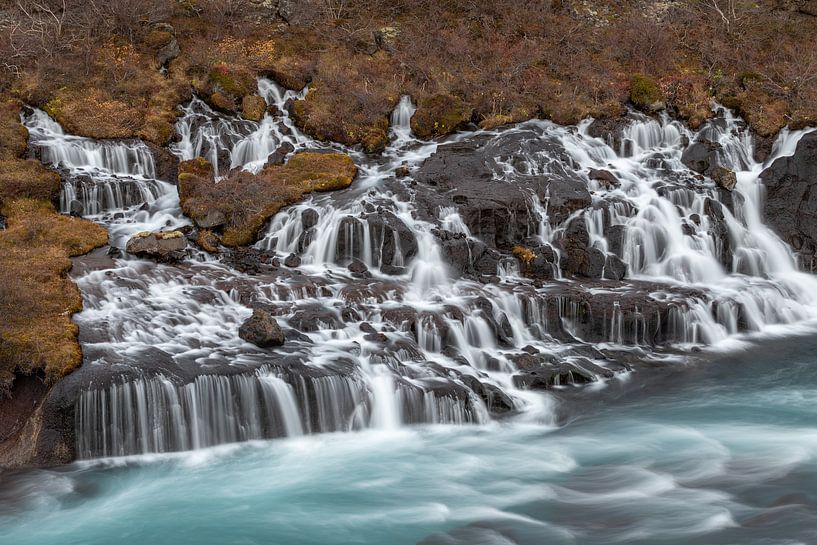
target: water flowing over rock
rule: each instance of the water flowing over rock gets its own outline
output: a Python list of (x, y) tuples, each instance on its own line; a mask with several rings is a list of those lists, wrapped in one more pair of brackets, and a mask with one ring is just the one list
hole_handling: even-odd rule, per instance
[(766, 205), (763, 217), (776, 232), (806, 259), (809, 268), (813, 268), (814, 256), (817, 251), (817, 205), (814, 198), (814, 189), (817, 184), (817, 133), (811, 132), (801, 139), (792, 155), (776, 159), (760, 176), (766, 189)]
[[(464, 132), (440, 141), (420, 141), (411, 130), (415, 107), (404, 96), (392, 115), (391, 140), (380, 158), (307, 137), (292, 124), (285, 103), (305, 96), (261, 79), (257, 90), (268, 106), (258, 122), (219, 114), (197, 99), (184, 106), (172, 151), (180, 161), (207, 160), (210, 185), (255, 174), (282, 160), (285, 168), (304, 153), (346, 153), (359, 167), (355, 184), (335, 192), (309, 194), (303, 201), (271, 211), (258, 224), (259, 239), (252, 246), (231, 248), (217, 255), (195, 250), (176, 264), (124, 258), (97, 264), (79, 259), (76, 276), (86, 308), (76, 316), (86, 365), (53, 387), (44, 403), (42, 431), (35, 442), (42, 461), (192, 449), (233, 441), (425, 423), (478, 424), (515, 411), (547, 418), (549, 401), (534, 389), (553, 391), (610, 379), (660, 359), (731, 341), (773, 326), (817, 319), (817, 280), (798, 270), (793, 252), (763, 221), (761, 166), (754, 159), (753, 139), (728, 111), (695, 132), (666, 117), (652, 119), (633, 112), (606, 127), (594, 121), (567, 128), (540, 119), (492, 131)], [(196, 240), (235, 221), (232, 216), (197, 214), (198, 232), (181, 210), (177, 187), (157, 180), (157, 155), (138, 142), (99, 142), (68, 136), (40, 111), (24, 119), (44, 162), (64, 172), (63, 202), (81, 201), (87, 215), (109, 227), (112, 246), (123, 249), (134, 234), (176, 230)], [(811, 136), (794, 132), (781, 135), (762, 180), (769, 189), (769, 222), (785, 238), (791, 225), (810, 237), (807, 204)], [(801, 218), (776, 225), (770, 212), (791, 203)]]

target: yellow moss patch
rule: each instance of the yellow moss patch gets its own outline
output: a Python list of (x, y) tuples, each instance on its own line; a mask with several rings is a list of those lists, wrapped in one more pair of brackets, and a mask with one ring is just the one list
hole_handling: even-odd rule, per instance
[(105, 229), (91, 222), (58, 214), (49, 202), (31, 199), (18, 199), (3, 205), (2, 212), (7, 218), (7, 229), (0, 232), (0, 275), (4, 280), (0, 284), (0, 339), (0, 387), (9, 385), (14, 372), (30, 373), (36, 370), (44, 370), (47, 381), (52, 382), (70, 372), (81, 364), (81, 351), (76, 339), (77, 327), (71, 321), (71, 315), (81, 309), (82, 301), (78, 289), (66, 275), (71, 267), (70, 257), (80, 255), (105, 244), (108, 238)]
[(512, 248), (512, 252), (514, 256), (526, 265), (530, 265), (536, 258), (536, 253), (532, 250), (528, 248), (521, 246), (517, 245)]
[(630, 82), (630, 101), (637, 106), (647, 108), (654, 104), (663, 100), (663, 95), (660, 87), (655, 80), (644, 74), (637, 73), (632, 76)]

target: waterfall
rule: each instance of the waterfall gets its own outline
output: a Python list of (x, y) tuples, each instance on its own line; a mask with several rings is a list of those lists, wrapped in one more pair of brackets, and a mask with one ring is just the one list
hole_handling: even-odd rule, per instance
[[(504, 413), (527, 412), (540, 418), (544, 402), (527, 389), (558, 389), (612, 377), (647, 351), (678, 353), (709, 345), (728, 346), (731, 341), (781, 325), (817, 320), (817, 280), (798, 270), (793, 252), (763, 223), (760, 174), (765, 165), (753, 160), (753, 143), (739, 119), (727, 112), (695, 132), (666, 117), (651, 119), (633, 113), (622, 132), (608, 141), (588, 136), (589, 120), (571, 128), (536, 120), (492, 131), (463, 132), (442, 141), (422, 142), (411, 135), (412, 100), (403, 95), (391, 116), (391, 142), (377, 159), (333, 143), (316, 142), (298, 130), (288, 115), (287, 102), (305, 97), (262, 78), (257, 90), (270, 107), (259, 123), (215, 112), (197, 98), (183, 106), (171, 152), (184, 161), (201, 155), (214, 164), (217, 178), (236, 168), (253, 172), (305, 149), (347, 152), (359, 166), (359, 177), (348, 190), (315, 194), (278, 212), (247, 256), (261, 264), (249, 274), (235, 265), (242, 253), (188, 260), (176, 266), (131, 259), (117, 260), (110, 269), (85, 272), (77, 277), (86, 308), (76, 316), (87, 364), (76, 373), (87, 378), (75, 406), (77, 453), (84, 458), (200, 448), (221, 443), (370, 428), (385, 430), (413, 424), (479, 424)], [(155, 167), (147, 147), (137, 142), (100, 142), (67, 135), (45, 115), (37, 111), (24, 119), (46, 163), (69, 173), (60, 204), (66, 212), (75, 200), (107, 227), (118, 247), (132, 232), (185, 226), (175, 187), (155, 179)], [(480, 155), (476, 180), (506, 184), (493, 196), (468, 187), (440, 188), (436, 178), (469, 179), (467, 160), (423, 182), (418, 174), (434, 155), (463, 150)], [(698, 140), (714, 143), (718, 164), (735, 172), (737, 185), (731, 193), (684, 165), (683, 152)], [(239, 327), (257, 305), (270, 311), (286, 335), (285, 345), (261, 350), (239, 338)], [(773, 148), (771, 159), (793, 153), (802, 132), (784, 131)], [(512, 249), (527, 246), (538, 261), (524, 264)], [(94, 369), (116, 369), (116, 378), (95, 381)], [(503, 199), (518, 189), (519, 200), (508, 210)], [(575, 274), (568, 269), (577, 261), (587, 269)], [(606, 274), (617, 263), (625, 277)]]
[(82, 459), (195, 449), (227, 443), (336, 431), (346, 431), (367, 427), (393, 429), (407, 423), (456, 423), (483, 422), (483, 412), (471, 406), (473, 400), (457, 398), (413, 388), (400, 389), (398, 393), (390, 376), (385, 374), (374, 377), (370, 386), (357, 378), (339, 376), (299, 377), (291, 384), (268, 369), (261, 369), (255, 374), (225, 376), (202, 375), (190, 383), (179, 385), (163, 375), (115, 383), (107, 387), (84, 389), (77, 402), (75, 414), (78, 456)]
[(396, 140), (401, 143), (412, 139), (410, 121), (416, 110), (416, 108), (412, 102), (411, 97), (407, 95), (402, 95), (397, 105), (392, 112), (390, 120), (390, 125), (392, 133)]

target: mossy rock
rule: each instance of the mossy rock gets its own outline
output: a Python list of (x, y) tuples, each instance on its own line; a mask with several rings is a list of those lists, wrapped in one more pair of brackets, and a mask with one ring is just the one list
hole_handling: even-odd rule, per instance
[(213, 93), (209, 96), (208, 103), (217, 110), (228, 113), (235, 113), (237, 109), (235, 100), (229, 96), (219, 91)]
[[(339, 153), (302, 152), (293, 155), (285, 165), (270, 165), (257, 174), (242, 171), (234, 172), (216, 183), (213, 179), (211, 165), (202, 158), (180, 163), (179, 186), (180, 201), (184, 213), (198, 223), (212, 216), (220, 216), (225, 221), (211, 222), (206, 225), (215, 235), (217, 229), (221, 229), (220, 242), (226, 246), (240, 246), (253, 243), (268, 220), (283, 207), (300, 201), (306, 193), (329, 191), (347, 188), (352, 184), (358, 169), (349, 156)], [(203, 239), (198, 243), (210, 251), (217, 249), (217, 240)]]
[(643, 74), (634, 74), (631, 79), (630, 84), (630, 101), (636, 106), (640, 108), (652, 111), (663, 109), (665, 107), (663, 101), (664, 99), (663, 94), (657, 82), (648, 76)]
[(212, 67), (209, 73), (209, 81), (213, 89), (237, 98), (252, 94), (256, 87), (255, 74), (251, 71), (242, 67), (231, 67), (224, 63), (218, 63)]
[(245, 119), (258, 122), (263, 118), (267, 108), (266, 102), (260, 95), (247, 95), (243, 97), (241, 109), (242, 115)]
[(440, 94), (422, 99), (418, 103), (417, 109), (411, 120), (411, 127), (416, 136), (425, 139), (447, 135), (455, 131), (470, 120), (471, 112), (460, 97), (444, 94)]

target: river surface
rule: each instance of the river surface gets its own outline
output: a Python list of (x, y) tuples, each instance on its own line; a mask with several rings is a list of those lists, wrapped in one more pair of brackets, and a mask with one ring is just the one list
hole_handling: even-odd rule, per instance
[(321, 544), (659, 544), (786, 544), (817, 543), (817, 335), (772, 339), (698, 364), (676, 365), (615, 380), (597, 390), (571, 389), (556, 393), (537, 415), (526, 414), (484, 425), (408, 427), (393, 431), (371, 430), (262, 441), (182, 453), (97, 460), (52, 470), (0, 474), (0, 542), (18, 545), (37, 544)]

